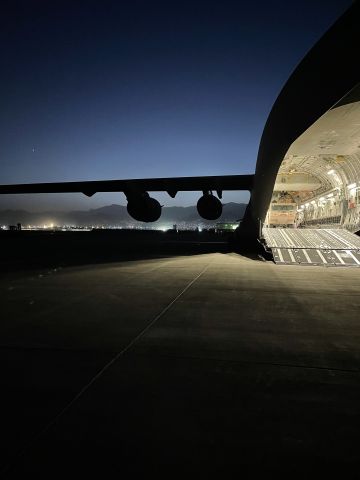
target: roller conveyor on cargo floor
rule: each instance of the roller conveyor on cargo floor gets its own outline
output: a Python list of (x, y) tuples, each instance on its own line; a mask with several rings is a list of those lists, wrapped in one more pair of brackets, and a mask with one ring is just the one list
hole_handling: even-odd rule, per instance
[(267, 247), (272, 250), (274, 261), (279, 264), (321, 265), (326, 266), (360, 266), (360, 238), (356, 235), (344, 229), (307, 229), (263, 228), (263, 236)]
[(263, 235), (267, 246), (271, 248), (275, 247), (280, 248), (304, 248), (337, 249), (341, 250), (345, 249), (360, 250), (360, 237), (344, 229), (309, 229), (263, 228)]

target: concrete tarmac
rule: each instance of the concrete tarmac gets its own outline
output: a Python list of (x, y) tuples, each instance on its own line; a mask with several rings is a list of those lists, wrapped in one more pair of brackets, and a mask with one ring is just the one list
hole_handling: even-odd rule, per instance
[(276, 475), (283, 472), (290, 478), (312, 478), (313, 474), (339, 471), (347, 478), (359, 478), (349, 473), (359, 468), (360, 424), (360, 268), (282, 266), (232, 253), (213, 253), (47, 270), (9, 273), (0, 278), (1, 304), (0, 336), (1, 340), (2, 390), (1, 428), (4, 446), (1, 451), (3, 475), (8, 478), (26, 478), (31, 472), (38, 478), (84, 477), (95, 474), (104, 478), (152, 475), (179, 477), (192, 474), (202, 478), (215, 475), (254, 478), (256, 474)]

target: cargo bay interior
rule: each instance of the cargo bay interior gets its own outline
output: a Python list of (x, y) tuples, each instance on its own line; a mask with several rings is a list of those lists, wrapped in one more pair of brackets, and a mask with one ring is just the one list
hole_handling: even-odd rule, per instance
[(360, 231), (360, 85), (320, 118), (297, 139), (289, 148), (280, 166), (269, 207), (264, 224), (263, 235), (267, 246), (272, 249), (275, 261), (279, 263), (289, 263), (360, 266), (360, 238), (354, 234)]

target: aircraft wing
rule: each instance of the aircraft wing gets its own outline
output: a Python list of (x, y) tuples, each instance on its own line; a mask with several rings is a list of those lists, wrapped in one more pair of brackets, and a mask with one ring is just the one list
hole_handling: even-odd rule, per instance
[(197, 206), (200, 216), (209, 220), (214, 220), (220, 217), (222, 210), (222, 203), (211, 193), (215, 191), (220, 199), (224, 190), (252, 190), (254, 175), (233, 175), (229, 176), (180, 177), (166, 178), (90, 181), (44, 183), (0, 185), (0, 194), (62, 193), (81, 192), (90, 197), (99, 192), (124, 192), (128, 200), (127, 211), (136, 221), (153, 222), (160, 218), (162, 206), (156, 199), (150, 197), (148, 192), (165, 191), (174, 199), (178, 191), (200, 191), (204, 194), (199, 200)]
[(123, 192), (127, 195), (135, 193), (166, 191), (173, 199), (178, 191), (201, 191), (203, 192), (216, 191), (220, 199), (224, 190), (252, 190), (254, 175), (228, 175), (224, 176), (181, 177), (140, 179), (85, 181), (44, 183), (0, 185), (0, 194), (19, 194), (42, 193), (63, 193), (80, 192), (90, 197), (98, 192)]

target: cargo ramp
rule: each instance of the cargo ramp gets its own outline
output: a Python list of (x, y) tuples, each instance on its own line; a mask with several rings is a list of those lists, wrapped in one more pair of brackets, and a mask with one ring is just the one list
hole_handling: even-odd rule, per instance
[(317, 265), (330, 266), (345, 266), (360, 267), (360, 237), (344, 229), (302, 229), (280, 228), (264, 228), (262, 232), (266, 247), (271, 250), (275, 263), (282, 264)]

